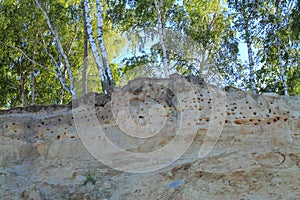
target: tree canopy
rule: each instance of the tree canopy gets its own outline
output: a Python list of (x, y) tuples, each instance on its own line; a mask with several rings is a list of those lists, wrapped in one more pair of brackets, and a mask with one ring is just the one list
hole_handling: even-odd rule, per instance
[[(230, 86), (259, 93), (266, 92), (276, 92), (282, 95), (300, 95), (299, 46), (300, 0), (269, 1), (255, 0), (230, 0), (226, 1), (214, 0), (210, 1), (200, 0), (85, 0), (25, 0), (21, 1), (7, 0), (0, 0), (0, 108), (7, 108), (38, 104), (66, 104), (71, 100), (89, 91), (102, 92), (109, 95), (113, 88), (120, 85), (122, 80), (128, 80), (142, 76), (150, 76), (166, 77), (175, 72), (184, 75), (193, 74), (221, 87)], [(220, 80), (213, 79), (220, 76)]]

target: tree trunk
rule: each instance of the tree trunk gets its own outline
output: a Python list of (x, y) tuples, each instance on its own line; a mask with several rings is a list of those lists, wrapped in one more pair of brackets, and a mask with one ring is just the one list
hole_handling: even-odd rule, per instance
[(283, 81), (284, 93), (285, 96), (288, 96), (288, 89), (287, 82), (287, 78), (285, 74), (285, 70), (282, 62), (281, 54), (280, 43), (277, 44), (278, 57), (278, 61), (280, 69), (281, 77)]
[(60, 93), (59, 104), (62, 105), (63, 103), (64, 92), (64, 88), (62, 87), (61, 86)]
[(84, 7), (84, 1), (82, 1), (83, 16), (84, 22), (84, 60), (83, 64), (82, 81), (82, 95), (85, 95), (87, 92), (87, 77), (88, 53), (88, 37), (86, 21), (85, 17), (86, 15)]
[(249, 67), (250, 73), (250, 90), (255, 93), (256, 93), (256, 89), (254, 75), (254, 68), (253, 53), (251, 45), (252, 44), (251, 42), (250, 33), (249, 29), (247, 25), (247, 22), (245, 22), (245, 28), (246, 42), (248, 54)]
[(32, 64), (32, 70), (31, 75), (32, 79), (31, 86), (31, 105), (34, 105), (35, 103), (35, 74), (34, 76), (35, 72), (35, 66), (36, 65)]
[(25, 94), (24, 96), (25, 91), (25, 87), (24, 89), (25, 85), (25, 79), (23, 71), (21, 71), (21, 78), (20, 93), (20, 106), (24, 106), (24, 100)]
[[(63, 58), (68, 71), (68, 73), (70, 85), (69, 87), (66, 85), (63, 87), (68, 88), (72, 96), (72, 99), (76, 99), (76, 93), (73, 81), (73, 77), (72, 72), (67, 55), (65, 53), (58, 35), (57, 31), (53, 29), (51, 22), (48, 15), (42, 7), (39, 1), (37, 0), (35, 0), (36, 3), (38, 7), (42, 12), (45, 17), (49, 28), (54, 36), (55, 41), (57, 45), (58, 51), (58, 52)], [(62, 84), (66, 84), (65, 80)], [(60, 79), (61, 81), (61, 76)], [(61, 67), (60, 65), (59, 67)]]
[[(31, 105), (34, 105), (35, 103), (35, 64), (36, 63), (32, 62), (31, 80)], [(34, 41), (34, 44), (33, 57), (32, 59), (34, 62), (36, 53), (37, 40), (38, 34), (36, 34)]]
[(154, 1), (157, 12), (158, 24), (159, 38), (162, 50), (163, 56), (163, 67), (165, 75), (168, 79), (169, 75), (169, 61), (167, 55), (167, 51), (164, 40), (164, 32), (163, 30), (161, 10), (163, 8), (163, 4), (162, 0), (159, 0), (160, 1), (158, 5), (158, 0), (155, 0)]
[[(277, 39), (276, 38), (277, 45), (278, 62), (280, 70), (281, 78), (283, 81), (284, 95), (287, 96), (288, 96), (288, 89), (287, 82), (287, 78), (285, 74), (285, 70), (283, 64), (281, 54), (281, 46), (280, 48), (281, 43), (279, 34), (277, 34), (276, 33)], [(276, 1), (275, 5), (276, 7), (276, 17), (278, 21), (280, 17), (279, 5), (280, 1)], [(277, 28), (277, 33), (280, 31), (280, 23), (278, 23)]]
[(97, 40), (98, 38), (98, 44), (100, 48), (103, 62), (103, 64), (106, 76), (108, 79), (109, 93), (113, 90), (114, 86), (114, 82), (110, 68), (110, 67), (107, 50), (105, 45), (104, 42), (103, 31), (103, 27), (102, 8), (101, 0), (96, 0), (97, 10), (97, 27), (98, 35)]
[(96, 42), (94, 38), (93, 33), (92, 25), (90, 17), (89, 4), (88, 0), (84, 0), (85, 14), (86, 14), (85, 19), (86, 19), (87, 31), (89, 37), (89, 41), (93, 54), (94, 58), (98, 68), (98, 72), (100, 77), (103, 93), (107, 95), (110, 93), (110, 87), (109, 80), (105, 72), (102, 61), (101, 60), (100, 54), (99, 54)]
[(36, 64), (32, 63), (31, 79), (31, 105), (34, 105), (35, 103), (35, 65)]

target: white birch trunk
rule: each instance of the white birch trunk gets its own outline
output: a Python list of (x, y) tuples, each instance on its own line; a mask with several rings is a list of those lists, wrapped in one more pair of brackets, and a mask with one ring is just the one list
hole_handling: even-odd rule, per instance
[(98, 38), (98, 44), (100, 48), (103, 61), (104, 69), (109, 82), (109, 89), (112, 90), (114, 86), (114, 83), (112, 75), (110, 68), (109, 62), (108, 55), (106, 47), (104, 43), (103, 31), (103, 27), (102, 8), (102, 4), (101, 0), (96, 0), (97, 14), (97, 27), (98, 35), (97, 40)]
[(248, 54), (249, 67), (250, 73), (250, 88), (253, 93), (256, 93), (255, 79), (254, 76), (254, 68), (253, 53), (252, 49), (251, 44), (250, 32), (247, 26), (245, 27), (246, 37), (246, 42)]
[[(282, 81), (283, 79), (284, 95), (287, 96), (288, 96), (288, 89), (287, 82), (287, 78), (285, 74), (285, 70), (282, 62), (281, 53), (280, 42), (281, 44), (280, 39), (278, 34), (277, 37), (277, 41), (276, 39), (277, 45), (278, 62), (279, 66), (281, 75)], [(280, 17), (279, 5), (277, 3), (276, 8), (276, 16), (278, 20)], [(280, 28), (280, 24), (278, 24), (277, 28), (277, 32), (279, 32)]]
[(88, 60), (88, 55), (87, 57), (85, 53), (83, 65), (82, 78), (82, 95), (85, 95), (87, 92), (87, 76)]
[(281, 53), (280, 45), (278, 42), (277, 46), (278, 56), (278, 60), (280, 69), (281, 77), (283, 81), (284, 93), (285, 96), (288, 96), (288, 89), (287, 82), (287, 78), (285, 74), (285, 70), (282, 62)]
[[(35, 64), (36, 63), (32, 62), (32, 66), (31, 77), (32, 81), (31, 79), (31, 105), (34, 105), (35, 99)], [(37, 44), (37, 40), (38, 34), (36, 33), (34, 41), (34, 45), (33, 54), (32, 60), (35, 60), (36, 50)]]
[(63, 103), (64, 90), (63, 86), (60, 90), (60, 94), (59, 103), (61, 106)]
[(162, 7), (162, 0), (158, 0), (160, 1), (158, 5), (158, 3), (157, 0), (154, 0), (155, 5), (157, 12), (158, 24), (159, 38), (162, 49), (163, 57), (163, 66), (165, 75), (168, 79), (169, 75), (169, 61), (167, 57), (167, 52), (164, 40), (164, 34), (162, 22), (162, 16), (160, 10)]
[(84, 1), (82, 1), (82, 8), (83, 12), (84, 26), (84, 60), (83, 64), (82, 81), (82, 95), (85, 95), (87, 92), (87, 77), (88, 59), (88, 37), (86, 21), (85, 16), (86, 16), (85, 12)]
[[(59, 38), (58, 35), (57, 31), (54, 30), (52, 26), (51, 22), (48, 15), (45, 11), (40, 4), (41, 3), (37, 0), (35, 0), (36, 3), (39, 9), (41, 10), (45, 17), (49, 28), (50, 29), (52, 34), (54, 35), (55, 41), (57, 44), (58, 49), (59, 53), (60, 54), (61, 54), (65, 62), (68, 72), (69, 79), (70, 83), (69, 92), (71, 93), (72, 97), (72, 99), (76, 99), (76, 93), (73, 81), (73, 77), (72, 72), (67, 55), (65, 53)], [(63, 85), (64, 88), (68, 88), (68, 86), (67, 85)], [(62, 84), (66, 84), (66, 82), (64, 80), (63, 82), (61, 81)], [(60, 77), (60, 81), (61, 80), (63, 77)]]
[(102, 89), (105, 94), (108, 94), (109, 92), (108, 83), (108, 79), (106, 76), (102, 61), (98, 51), (97, 45), (95, 39), (93, 35), (92, 23), (91, 23), (89, 6), (89, 2), (88, 0), (84, 0), (85, 13), (86, 15), (85, 17), (86, 21), (87, 31), (89, 38), (90, 45), (92, 50), (95, 61), (97, 65), (100, 78), (102, 86)]

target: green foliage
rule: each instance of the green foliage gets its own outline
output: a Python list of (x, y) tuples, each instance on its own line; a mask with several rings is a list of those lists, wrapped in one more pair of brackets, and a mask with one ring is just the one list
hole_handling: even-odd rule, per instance
[(295, 6), (292, 11), (291, 18), (292, 21), (291, 24), (290, 24), (293, 35), (293, 39), (296, 40), (300, 41), (300, 25), (299, 27), (300, 21), (300, 1), (298, 0), (297, 0), (297, 4)]
[(262, 17), (261, 24), (266, 27), (264, 34), (262, 37), (262, 45), (258, 56), (262, 65), (262, 69), (256, 72), (258, 83), (259, 90), (262, 92), (276, 92), (283, 95), (284, 93), (284, 78), (287, 78), (287, 83), (289, 87), (288, 91), (295, 95), (293, 87), (290, 83), (295, 82), (290, 80), (291, 78), (295, 80), (291, 74), (294, 74), (294, 66), (299, 64), (296, 58), (299, 50), (299, 46), (295, 43), (293, 41), (294, 36), (292, 30), (293, 23), (292, 19), (291, 10), (293, 3), (293, 1), (275, 1), (271, 1), (265, 2), (264, 7), (265, 13)]
[[(205, 77), (209, 77), (214, 73), (223, 78), (223, 85), (232, 85), (244, 89), (249, 89), (249, 55), (240, 57), (239, 42), (248, 42), (253, 50), (252, 56), (257, 92), (276, 92), (280, 94), (284, 93), (283, 77), (286, 75), (289, 95), (295, 95), (300, 94), (299, 63), (299, 33), (300, 27), (299, 0), (268, 1), (256, 0), (248, 0), (242, 1), (230, 0), (226, 1), (226, 6), (217, 0), (208, 1), (200, 0), (185, 0), (181, 1), (165, 0), (161, 9), (162, 22), (165, 38), (168, 59), (172, 68), (171, 73), (176, 72), (183, 74), (200, 74)], [(45, 17), (36, 6), (34, 0), (26, 0), (20, 1), (6, 0), (0, 2), (0, 99), (0, 107), (8, 108), (22, 105), (41, 104), (68, 103), (71, 99), (71, 95), (64, 90), (56, 74), (54, 59), (59, 60), (59, 54), (52, 35), (47, 25)], [(162, 49), (158, 43), (157, 26), (157, 12), (153, 0), (138, 1), (134, 0), (103, 0), (104, 39), (108, 54), (110, 66), (116, 85), (121, 85), (134, 78), (142, 76), (151, 77), (161, 75), (162, 67)], [(74, 75), (77, 94), (81, 91), (84, 39), (83, 11), (80, 0), (39, 1), (48, 14), (53, 26), (57, 31), (63, 47), (70, 61), (72, 71)], [(88, 91), (101, 92), (101, 86), (97, 69), (91, 55), (89, 57), (88, 66)], [(131, 51), (120, 65), (113, 62), (120, 54), (124, 48)], [(69, 83), (66, 68), (62, 65), (63, 76)], [(96, 19), (95, 6), (91, 6), (91, 17)], [(95, 31), (96, 25), (94, 19), (93, 24)], [(283, 75), (280, 66), (285, 70)]]
[[(70, 99), (70, 95), (66, 93), (63, 94), (61, 99), (61, 86), (55, 74), (51, 70), (55, 71), (54, 62), (49, 56), (58, 57), (56, 47), (52, 36), (46, 23), (45, 18), (36, 6), (34, 1), (26, 0), (21, 2), (17, 1), (3, 1), (2, 4), (1, 26), (0, 31), (1, 44), (0, 51), (2, 68), (5, 69), (4, 77), (5, 83), (12, 83), (6, 86), (5, 92), (1, 97), (1, 107), (13, 107), (17, 105), (46, 104), (58, 103), (62, 100), (65, 104)], [(82, 46), (79, 41), (82, 32), (79, 28), (79, 16), (80, 10), (76, 9), (74, 5), (65, 6), (53, 1), (44, 5), (55, 28), (57, 29), (64, 47), (66, 50), (72, 64), (72, 70), (77, 71), (81, 64), (78, 60), (78, 56), (82, 53), (79, 50)], [(31, 62), (28, 58), (45, 66), (48, 70)], [(64, 73), (67, 69), (63, 69)]]
[[(249, 66), (245, 66), (240, 72), (242, 73), (232, 76), (237, 78), (235, 83), (242, 83), (238, 85), (242, 88), (244, 84), (249, 89), (249, 79), (244, 77), (248, 77), (250, 64), (252, 58), (252, 66), (254, 69), (255, 84), (257, 92), (276, 92), (280, 94), (284, 94), (284, 80), (287, 79), (288, 91), (294, 94), (291, 83), (297, 85), (295, 76), (292, 76), (294, 69), (294, 67), (299, 65), (298, 60), (299, 44), (299, 40), (297, 40), (297, 32), (296, 23), (298, 18), (297, 15), (298, 6), (294, 7), (296, 2), (292, 0), (276, 1), (278, 0), (264, 1), (257, 0), (237, 1), (227, 1), (231, 12), (235, 17), (233, 24), (237, 31), (238, 31), (237, 38), (249, 45), (254, 51), (250, 52), (248, 47), (248, 62)], [(233, 68), (236, 70), (227, 70), (227, 72), (235, 71), (244, 65), (238, 62)]]
[(295, 67), (291, 67), (287, 73), (288, 77), (289, 94), (292, 95), (300, 95), (300, 73), (299, 66)]
[[(13, 1), (9, 0), (1, 2), (0, 29), (0, 51), (1, 75), (0, 88), (3, 92), (0, 96), (0, 107), (4, 107), (8, 108), (20, 105), (41, 104), (66, 103), (71, 99), (70, 94), (64, 90), (55, 72), (56, 70), (54, 59), (59, 60), (59, 56), (55, 42), (47, 24), (45, 17), (37, 7), (34, 1), (30, 0), (18, 1)], [(80, 69), (83, 64), (83, 20), (81, 2), (78, 0), (66, 1), (56, 0), (54, 1), (40, 1), (42, 6), (46, 11), (51, 21), (52, 25), (57, 31), (63, 47), (69, 59), (72, 71), (74, 76), (80, 77), (81, 70)], [(126, 43), (125, 39), (120, 36), (113, 28), (107, 19), (104, 25), (104, 36), (110, 61), (117, 56)], [(99, 84), (99, 76), (91, 79), (89, 87), (90, 91), (101, 91)], [(69, 82), (67, 74), (67, 69), (63, 66), (62, 71), (67, 83)], [(93, 77), (95, 70), (88, 70), (92, 73), (88, 77)], [(42, 64), (43, 68), (35, 63)], [(35, 60), (32, 62), (28, 59)], [(79, 91), (82, 89), (77, 87)]]
[[(221, 60), (228, 56), (221, 48), (230, 26), (229, 19), (225, 15), (225, 10), (219, 3), (219, 1), (213, 1), (193, 0), (185, 1), (181, 4), (176, 1), (170, 0), (163, 1), (162, 12), (162, 23), (165, 43), (167, 51), (167, 56), (171, 66), (171, 73), (176, 72), (183, 74), (201, 74), (205, 77), (211, 76), (211, 69), (216, 69), (217, 59)], [(149, 76), (153, 74), (152, 68), (157, 70), (156, 76), (162, 72), (162, 50), (156, 38), (158, 38), (157, 30), (157, 12), (155, 8), (154, 1), (115, 1), (111, 0), (108, 4), (110, 8), (109, 12), (109, 16), (116, 28), (127, 33), (127, 37), (133, 48), (133, 55), (123, 60), (124, 69), (122, 71), (123, 74), (131, 70), (133, 74), (127, 77), (135, 77), (140, 75)], [(148, 51), (144, 50), (145, 46), (150, 46)], [(231, 50), (225, 52), (228, 54)], [(140, 50), (137, 53), (136, 49)]]
[(82, 186), (89, 184), (87, 183), (92, 183), (94, 186), (96, 182), (95, 172), (91, 172), (89, 169), (88, 172), (86, 174), (85, 179), (81, 185)]

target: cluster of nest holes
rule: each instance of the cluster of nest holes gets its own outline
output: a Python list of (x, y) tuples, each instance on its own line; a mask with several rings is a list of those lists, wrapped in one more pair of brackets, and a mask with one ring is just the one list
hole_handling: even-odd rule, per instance
[(139, 100), (139, 99), (137, 100), (136, 98), (132, 98), (130, 102), (130, 105), (134, 105), (132, 106), (139, 104), (136, 102), (141, 102), (145, 104), (146, 106), (151, 105), (153, 105), (153, 103), (157, 103), (162, 105), (165, 106), (167, 105), (167, 103), (165, 99), (164, 98), (158, 99), (152, 99), (154, 100), (150, 102), (145, 100), (146, 99)]
[[(269, 124), (275, 123), (281, 120), (285, 121), (289, 121), (289, 117), (285, 117), (291, 113), (288, 111), (282, 113), (283, 117), (277, 116), (273, 116), (277, 114), (277, 113), (270, 108), (269, 108), (266, 115), (265, 116), (269, 119), (252, 118), (246, 119), (246, 116), (242, 116), (243, 120), (238, 117), (234, 117), (237, 119), (233, 122), (236, 124), (251, 124), (255, 125), (266, 124), (271, 125)], [(238, 108), (235, 102), (231, 104), (226, 106), (228, 110), (226, 113), (228, 115), (235, 115), (237, 114), (235, 112)], [(195, 105), (198, 100), (198, 103), (204, 102), (204, 98), (202, 93), (198, 94), (201, 97), (193, 98), (194, 107), (199, 110), (203, 110), (203, 107)], [(101, 115), (97, 112), (97, 116), (99, 120), (103, 120), (104, 121), (110, 118), (108, 117), (110, 116)], [(198, 124), (200, 124), (200, 122), (209, 122), (211, 118), (205, 118), (201, 119), (201, 117), (197, 123)], [(38, 127), (45, 126), (49, 125), (50, 122), (46, 123), (45, 121), (41, 121)], [(68, 126), (73, 126), (73, 116), (68, 122)], [(59, 140), (63, 137), (60, 135), (56, 135), (56, 139)], [(225, 124), (233, 123), (230, 120), (226, 119)], [(210, 105), (212, 100), (210, 97), (207, 102), (209, 106)], [(254, 111), (252, 115), (257, 117), (258, 113)], [(58, 118), (56, 122), (62, 122), (62, 118)], [(50, 132), (50, 133), (54, 133), (53, 131), (48, 128), (46, 130)], [(158, 103), (162, 103), (162, 101), (158, 99), (155, 101)], [(20, 140), (19, 136), (16, 138), (12, 137), (11, 139), (15, 139)], [(251, 110), (253, 109), (252, 106), (248, 106), (248, 109)], [(10, 127), (6, 124), (4, 127), (7, 129)], [(14, 126), (17, 124), (14, 122), (10, 125)], [(25, 126), (29, 129), (32, 127), (29, 125)], [(66, 137), (66, 132), (64, 132), (62, 136)], [(36, 136), (37, 139), (42, 136), (44, 135), (39, 135), (41, 136)], [(70, 136), (71, 139), (75, 138), (75, 136)], [(173, 93), (169, 93), (174, 97), (175, 96)], [(239, 112), (240, 115), (243, 115), (243, 112)], [(291, 116), (291, 118), (296, 118), (296, 116)], [(55, 126), (60, 124), (54, 124), (50, 124)], [(86, 118), (88, 117), (81, 117), (81, 119)], [(249, 104), (248, 100), (245, 104)], [(274, 102), (270, 102), (270, 104), (274, 104)], [(261, 107), (264, 103), (260, 103)], [(109, 124), (108, 120), (105, 124)], [(65, 131), (69, 128), (65, 127)], [(149, 84), (150, 88), (153, 85)], [(183, 100), (184, 103), (187, 100)], [(145, 105), (148, 105), (147, 101)], [(163, 108), (166, 108), (165, 104)], [(15, 133), (18, 130), (14, 130)], [(163, 87), (159, 89), (164, 89)], [(143, 108), (140, 109), (143, 111)], [(141, 102), (145, 102), (144, 100)], [(83, 110), (81, 111), (85, 111), (87, 110)], [(197, 94), (197, 92), (194, 93)], [(211, 105), (210, 108), (211, 110)]]
[[(259, 125), (265, 124), (270, 125), (277, 122), (281, 120), (285, 121), (285, 122), (289, 120), (289, 118), (288, 117), (284, 117), (277, 116), (270, 118), (266, 119), (258, 118), (240, 119), (238, 119), (234, 120), (234, 123), (238, 125), (248, 124)], [(232, 123), (231, 121), (226, 119), (225, 122), (225, 124), (229, 124)]]
[[(56, 140), (59, 140), (63, 138), (61, 137), (67, 138), (67, 134), (68, 133), (64, 132), (62, 137), (60, 134), (56, 135), (55, 139), (56, 137)], [(76, 137), (73, 135), (72, 135), (68, 138), (73, 139)]]
[(14, 139), (19, 140), (20, 140), (20, 137), (14, 138), (15, 137), (11, 137), (12, 140), (16, 140)]
[[(97, 114), (98, 119), (104, 121), (104, 120), (108, 120), (109, 118), (109, 116), (105, 115), (107, 116), (103, 115), (99, 115), (97, 112), (96, 116)], [(85, 116), (85, 118), (86, 118), (86, 117)]]
[[(279, 113), (277, 113), (270, 108), (267, 108), (269, 109), (265, 112), (264, 110), (264, 113), (268, 113), (263, 116), (267, 117), (265, 118), (262, 116), (257, 111), (253, 111), (251, 114), (254, 116), (251, 118), (244, 116), (242, 111), (238, 113), (243, 116), (241, 118), (238, 116), (235, 117), (234, 123), (239, 125), (246, 124), (251, 124), (256, 125), (267, 124), (269, 125), (278, 122), (279, 120), (288, 121), (289, 119), (290, 118), (286, 116), (290, 114), (290, 112), (289, 111), (281, 113), (279, 114), (283, 116), (278, 116)], [(233, 103), (229, 105), (226, 105), (227, 110), (226, 112), (227, 116), (236, 115), (237, 113), (235, 112), (237, 109), (236, 103)], [(225, 120), (225, 124), (229, 124), (233, 122), (227, 119)], [(253, 110), (253, 107), (249, 105), (247, 108), (250, 110)], [(248, 100), (247, 102), (246, 100), (246, 104), (249, 104)], [(270, 104), (273, 104), (275, 102), (270, 102)], [(260, 105), (263, 105), (263, 103), (260, 103)], [(291, 117), (294, 118), (294, 116)]]
[[(198, 109), (199, 111), (203, 110), (203, 107), (198, 106), (196, 102), (201, 103), (205, 101), (204, 96), (202, 92), (203, 91), (197, 91), (196, 90), (195, 95), (199, 97), (193, 98), (192, 104), (188, 104), (187, 100), (186, 99), (182, 100), (182, 103), (186, 103), (185, 108), (190, 109)], [(135, 100), (136, 101), (140, 101), (146, 104), (146, 105), (150, 104), (147, 102), (146, 103), (144, 99), (139, 99), (136, 97), (131, 99), (133, 104)], [(155, 102), (161, 104), (166, 103), (165, 100), (166, 99), (156, 99)], [(167, 91), (168, 94), (171, 99), (176, 96), (172, 91)], [(213, 109), (212, 108), (211, 102), (212, 100), (210, 97), (207, 102), (208, 106), (209, 104), (209, 109)], [(162, 94), (165, 94), (166, 89), (164, 88), (166, 87), (162, 87), (155, 90), (158, 91), (158, 92), (163, 89)], [(152, 84), (149, 84), (150, 89), (152, 86)], [(137, 94), (140, 92), (137, 92), (133, 94)], [(208, 94), (211, 92), (207, 91)], [(171, 106), (170, 104), (169, 106)], [(166, 107), (165, 105), (164, 107)]]
[(133, 95), (138, 95), (143, 92), (145, 93), (147, 97), (150, 97), (150, 93), (152, 93), (159, 94), (155, 96), (162, 96), (166, 95), (167, 89), (168, 88), (162, 85), (158, 86), (155, 83), (154, 87), (152, 84), (148, 84), (148, 88), (147, 86), (145, 90), (144, 88), (144, 92), (143, 90), (144, 86), (142, 86), (133, 91)]
[[(41, 123), (36, 126), (39, 127), (39, 128), (43, 126), (47, 126), (49, 125), (56, 126), (61, 125), (62, 119), (60, 118), (56, 119), (58, 120), (54, 120), (50, 121), (49, 119), (49, 122), (43, 121), (39, 122)], [(66, 122), (69, 126), (73, 126), (73, 122), (74, 118), (72, 117), (71, 116), (71, 120), (66, 121), (65, 119), (64, 122), (65, 124)]]
[[(199, 118), (198, 122), (196, 122), (196, 125), (201, 125), (201, 122), (203, 124), (204, 122), (204, 124), (208, 122), (210, 122), (210, 118), (208, 117), (204, 118)], [(190, 125), (190, 124), (189, 123), (189, 125)]]

